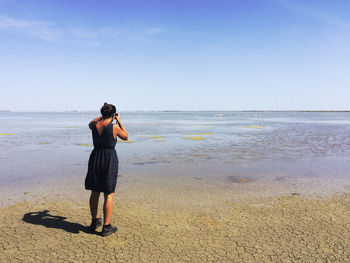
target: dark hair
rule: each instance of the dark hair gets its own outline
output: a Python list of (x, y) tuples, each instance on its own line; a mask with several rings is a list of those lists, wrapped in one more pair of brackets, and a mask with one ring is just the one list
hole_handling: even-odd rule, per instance
[(116, 107), (114, 105), (110, 104), (109, 105), (106, 101), (103, 106), (101, 108), (101, 110), (100, 110), (103, 117), (104, 118), (109, 118), (114, 114), (116, 113)]

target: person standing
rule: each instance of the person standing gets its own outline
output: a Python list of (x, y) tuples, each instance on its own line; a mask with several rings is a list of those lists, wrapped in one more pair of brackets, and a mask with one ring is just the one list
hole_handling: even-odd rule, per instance
[[(98, 204), (100, 193), (104, 192), (104, 201), (103, 210), (104, 220), (101, 235), (106, 236), (113, 234), (117, 231), (117, 227), (111, 225), (110, 221), (113, 207), (113, 201), (117, 180), (119, 163), (115, 146), (117, 142), (117, 137), (123, 140), (128, 140), (128, 134), (120, 120), (120, 114), (116, 113), (116, 108), (113, 104), (104, 103), (101, 109), (102, 116), (93, 119), (89, 124), (92, 134), (94, 148), (90, 155), (88, 165), (88, 171), (85, 180), (85, 189), (91, 191), (89, 202), (92, 220), (89, 229), (95, 232), (97, 228), (102, 225), (102, 220), (97, 218)], [(116, 124), (112, 123), (116, 119)]]

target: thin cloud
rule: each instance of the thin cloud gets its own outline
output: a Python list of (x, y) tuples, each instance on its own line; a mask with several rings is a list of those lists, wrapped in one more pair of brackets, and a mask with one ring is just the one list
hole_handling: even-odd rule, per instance
[(98, 32), (95, 32), (93, 31), (80, 28), (74, 28), (70, 30), (70, 34), (74, 37), (81, 39), (97, 39), (98, 37)]
[(317, 20), (326, 24), (334, 26), (339, 29), (344, 30), (350, 30), (350, 23), (340, 17), (320, 9), (317, 7), (313, 6), (309, 6), (303, 3), (297, 1), (283, 0), (274, 0), (274, 2), (285, 8), (286, 8), (303, 15), (310, 18)]
[(50, 42), (52, 42), (58, 39), (60, 35), (60, 31), (55, 28), (55, 24), (46, 22), (45, 21), (29, 20), (19, 19), (6, 16), (0, 15), (0, 30), (3, 31), (14, 34), (27, 36)]
[(106, 40), (112, 41), (116, 41), (124, 39), (140, 41), (145, 40), (151, 36), (160, 34), (167, 31), (165, 29), (158, 27), (143, 28), (127, 27), (115, 27), (111, 26), (91, 29), (87, 27), (63, 27), (61, 28), (56, 24), (49, 22), (37, 20), (29, 20), (21, 19), (0, 15), (0, 31), (6, 32), (14, 35), (30, 37), (50, 42), (61, 42), (84, 43), (90, 45), (98, 46)]
[(122, 36), (127, 34), (128, 30), (125, 28), (121, 27), (117, 28), (113, 27), (103, 27), (98, 30), (98, 33), (101, 38), (105, 38), (116, 39), (116, 40), (122, 37)]
[(142, 28), (138, 30), (130, 31), (128, 38), (130, 38), (136, 41), (146, 41), (154, 38), (153, 37), (161, 34), (167, 31), (166, 29), (158, 27), (151, 27), (149, 28)]
[(0, 15), (0, 28), (26, 28), (41, 27), (54, 26), (52, 25), (54, 24), (41, 21), (33, 21), (20, 19), (16, 19), (11, 17)]
[(149, 28), (146, 32), (146, 34), (151, 35), (158, 34), (166, 32), (167, 31), (163, 28), (155, 27), (151, 27), (153, 28)]

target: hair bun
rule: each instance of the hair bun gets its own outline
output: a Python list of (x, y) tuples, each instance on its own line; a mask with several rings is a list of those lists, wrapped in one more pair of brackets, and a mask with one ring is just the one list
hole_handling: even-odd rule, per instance
[(104, 118), (108, 118), (111, 117), (115, 112), (116, 114), (116, 109), (114, 105), (110, 104), (109, 104), (106, 102), (105, 102), (101, 109), (101, 113)]

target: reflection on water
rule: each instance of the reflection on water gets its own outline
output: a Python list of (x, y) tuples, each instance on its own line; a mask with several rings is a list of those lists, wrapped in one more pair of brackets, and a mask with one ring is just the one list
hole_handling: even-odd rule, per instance
[[(123, 174), (131, 173), (145, 176), (163, 172), (163, 176), (175, 176), (179, 174), (193, 177), (197, 180), (214, 179), (225, 182), (250, 184), (268, 177), (279, 183), (285, 182), (294, 183), (296, 178), (321, 178), (330, 177), (339, 179), (343, 184), (350, 180), (348, 175), (350, 155), (350, 113), (343, 112), (181, 112), (125, 112), (120, 115), (129, 133), (130, 143), (118, 143), (116, 147), (120, 162), (120, 169)], [(41, 182), (53, 177), (65, 176), (81, 178), (86, 174), (88, 157), (92, 149), (92, 141), (88, 122), (99, 114), (90, 112), (58, 113), (21, 113), (1, 112), (0, 117), (2, 124), (0, 132), (0, 148), (5, 149), (0, 152), (1, 167), (0, 181), (2, 185), (24, 184), (36, 178)]]

